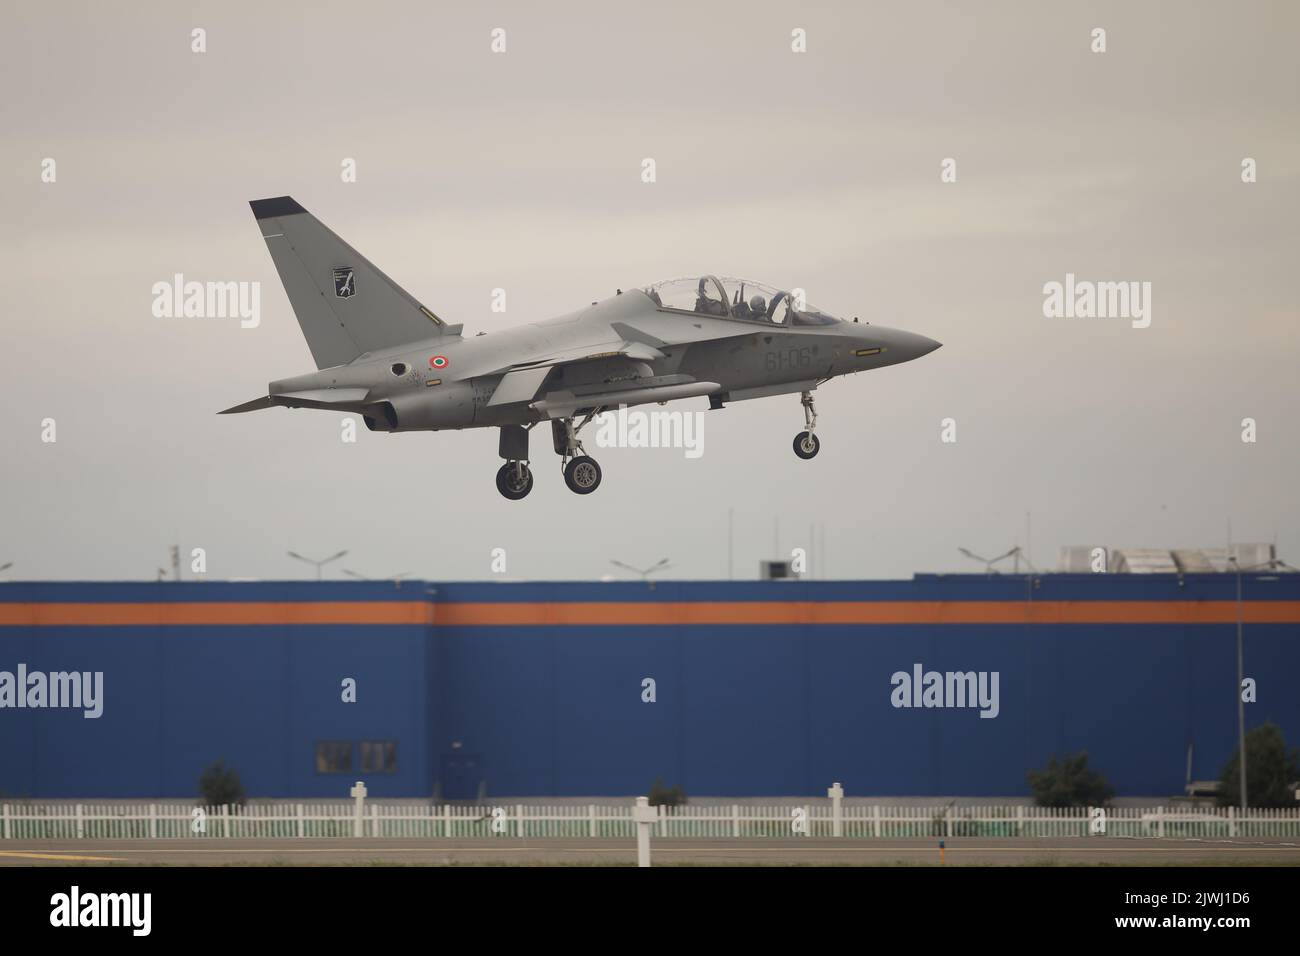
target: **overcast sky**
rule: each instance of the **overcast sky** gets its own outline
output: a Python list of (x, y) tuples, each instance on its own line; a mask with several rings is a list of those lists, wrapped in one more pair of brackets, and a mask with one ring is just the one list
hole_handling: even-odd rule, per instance
[[(297, 578), (314, 573), (284, 554), (351, 552), (331, 569), (452, 579), (488, 578), (491, 549), (506, 548), (509, 578), (589, 578), (671, 557), (676, 577), (726, 578), (728, 510), (734, 513), (734, 575), (754, 577), (760, 559), (808, 546), (811, 526), (825, 527), (825, 555), (813, 577), (906, 577), (915, 571), (979, 570), (957, 548), (997, 554), (1027, 538), (1038, 566), (1054, 567), (1060, 545), (1214, 546), (1276, 539), (1281, 556), (1300, 563), (1298, 332), (1300, 8), (1293, 3), (681, 3), (291, 4), (11, 4), (0, 43), (3, 125), (0, 141), (0, 449), (0, 559), (13, 579), (153, 579), (171, 544), (206, 549), (209, 577)], [(547, 435), (534, 436), (534, 492), (514, 503), (496, 492), (497, 430), (361, 436), (343, 444), (337, 413), (278, 410), (218, 418), (216, 411), (264, 394), (267, 382), (315, 368), (246, 201), (289, 193), (419, 299), (469, 334), (544, 319), (656, 278), (714, 272), (800, 288), (823, 310), (922, 333), (945, 346), (917, 362), (835, 381), (817, 390), (821, 455), (805, 463), (790, 450), (803, 418), (797, 395), (743, 402), (704, 416), (704, 456), (668, 449), (599, 449), (605, 482), (588, 498), (565, 489)], [(262, 322), (153, 317), (151, 287), (178, 272), (190, 280), (260, 282)], [(1066, 277), (1152, 283), (1151, 322), (1043, 317), (1043, 284)], [(939, 181), (944, 158), (957, 160), (957, 183)], [(1242, 183), (1243, 158), (1257, 160), (1258, 182)], [(1093, 28), (1106, 29), (1106, 53), (1091, 53)], [(791, 52), (793, 29), (806, 29), (807, 53)], [(656, 160), (657, 182), (641, 182), (643, 158)], [(490, 311), (496, 287), (507, 289), (507, 312)], [(941, 442), (943, 419), (956, 419), (957, 442)], [(206, 30), (206, 53), (191, 52), (193, 28)], [(1240, 440), (1246, 417), (1257, 420), (1257, 442)], [(356, 159), (357, 182), (340, 180), (344, 159)], [(55, 419), (57, 442), (41, 441), (45, 418)], [(491, 52), (496, 27), (505, 29), (506, 53)], [(55, 159), (56, 182), (42, 182), (44, 159)]]

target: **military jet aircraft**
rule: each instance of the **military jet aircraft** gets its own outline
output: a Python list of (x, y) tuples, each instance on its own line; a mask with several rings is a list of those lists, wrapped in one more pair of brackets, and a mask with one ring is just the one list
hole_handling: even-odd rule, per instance
[(566, 485), (577, 494), (591, 494), (601, 483), (601, 467), (585, 452), (578, 433), (605, 409), (707, 396), (712, 410), (745, 399), (799, 393), (806, 425), (794, 438), (794, 454), (805, 460), (819, 453), (813, 390), (833, 377), (910, 361), (941, 347), (939, 342), (914, 333), (836, 318), (807, 304), (799, 290), (781, 290), (747, 280), (705, 275), (628, 289), (567, 315), (503, 331), (464, 338), (461, 324), (450, 324), (420, 303), (288, 196), (251, 201), (251, 206), (319, 371), (269, 383), (266, 395), (220, 413), (237, 413), (278, 406), (358, 413), (371, 431), (395, 432), (492, 427), (500, 428), (498, 490), (509, 500), (523, 499), (533, 488), (528, 439), (535, 424), (549, 420)]

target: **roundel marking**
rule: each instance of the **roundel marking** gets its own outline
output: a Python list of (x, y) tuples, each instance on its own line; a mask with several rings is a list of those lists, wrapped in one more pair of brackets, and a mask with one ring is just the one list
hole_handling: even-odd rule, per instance
[(432, 368), (439, 369), (445, 369), (449, 364), (448, 359), (442, 355), (434, 355), (429, 360), (429, 364)]

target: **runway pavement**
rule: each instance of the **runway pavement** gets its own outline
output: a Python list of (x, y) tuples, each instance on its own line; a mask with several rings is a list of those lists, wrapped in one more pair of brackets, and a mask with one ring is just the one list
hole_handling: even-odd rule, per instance
[[(0, 866), (247, 865), (636, 865), (634, 840), (557, 838), (529, 839), (501, 837), (493, 839), (231, 839), (149, 840), (14, 840), (0, 842)], [(1138, 839), (1098, 838), (947, 838), (943, 866), (1095, 865), (1300, 866), (1300, 843), (1277, 839)], [(694, 838), (654, 840), (651, 857), (656, 865), (941, 865), (937, 839)]]

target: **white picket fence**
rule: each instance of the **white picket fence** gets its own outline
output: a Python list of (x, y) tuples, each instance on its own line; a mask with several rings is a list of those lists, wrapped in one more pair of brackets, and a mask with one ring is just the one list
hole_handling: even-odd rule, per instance
[[(358, 816), (355, 803), (276, 803), (200, 808), (179, 804), (106, 805), (11, 802), (0, 804), (0, 839), (74, 839), (293, 838), (365, 836), (385, 838), (530, 837), (636, 837), (631, 804), (542, 806), (520, 804), (448, 805), (395, 805), (369, 801)], [(1300, 809), (1251, 809), (1247, 815), (1236, 809), (1106, 808), (1103, 829), (1096, 833), (1096, 821), (1086, 808), (1051, 809), (1028, 806), (892, 807), (862, 804), (841, 805), (837, 820), (834, 805), (823, 799), (800, 806), (767, 806), (714, 804), (659, 807), (653, 837), (785, 837), (794, 836), (867, 838), (928, 837), (1300, 837)], [(799, 810), (807, 826), (798, 829)]]

